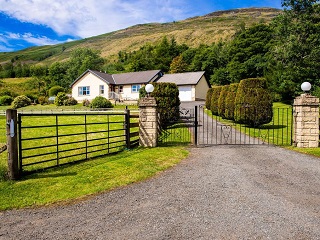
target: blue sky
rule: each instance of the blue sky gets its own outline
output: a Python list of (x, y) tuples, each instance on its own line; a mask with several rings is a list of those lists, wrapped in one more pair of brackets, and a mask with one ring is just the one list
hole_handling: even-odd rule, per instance
[(191, 17), (204, 15), (215, 11), (251, 7), (268, 7), (281, 8), (281, 0), (254, 0), (250, 1), (246, 0), (157, 0), (75, 0), (0, 0), (0, 52), (6, 52), (20, 50), (32, 46), (51, 45), (98, 35), (121, 29), (138, 24), (154, 22), (165, 22), (178, 21)]

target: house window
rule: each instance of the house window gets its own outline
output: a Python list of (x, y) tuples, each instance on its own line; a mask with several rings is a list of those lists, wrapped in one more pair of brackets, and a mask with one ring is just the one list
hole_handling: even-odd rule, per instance
[(121, 84), (119, 87), (119, 93), (123, 93), (123, 86)]
[(99, 91), (100, 95), (104, 95), (104, 85), (100, 85), (99, 87)]
[(90, 94), (90, 87), (88, 86), (83, 86), (85, 87), (80, 87), (78, 88), (78, 92), (79, 96), (91, 95)]
[(132, 92), (135, 92), (133, 93), (138, 92), (139, 92), (139, 90), (141, 87), (141, 85), (132, 85)]

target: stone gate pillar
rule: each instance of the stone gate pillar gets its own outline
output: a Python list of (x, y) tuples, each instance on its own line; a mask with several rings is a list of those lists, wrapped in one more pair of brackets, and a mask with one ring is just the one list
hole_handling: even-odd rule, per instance
[(293, 111), (293, 117), (294, 137), (293, 135), (294, 146), (301, 148), (311, 148), (319, 146), (319, 98), (308, 94), (302, 94), (294, 100)]
[(139, 145), (145, 147), (155, 147), (157, 146), (158, 134), (158, 119), (157, 106), (155, 98), (151, 97), (145, 97), (140, 100), (139, 105), (139, 113), (140, 111), (139, 118)]

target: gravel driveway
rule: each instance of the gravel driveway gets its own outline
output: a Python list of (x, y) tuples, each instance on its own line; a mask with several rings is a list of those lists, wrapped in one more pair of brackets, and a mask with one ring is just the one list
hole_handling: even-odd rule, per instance
[(63, 206), (55, 206), (33, 209), (6, 211), (0, 213), (0, 239), (136, 239), (320, 239), (320, 159), (275, 147), (260, 146), (219, 146), (204, 148), (192, 148), (190, 156), (179, 164), (149, 180), (131, 185), (90, 198), (84, 201)]

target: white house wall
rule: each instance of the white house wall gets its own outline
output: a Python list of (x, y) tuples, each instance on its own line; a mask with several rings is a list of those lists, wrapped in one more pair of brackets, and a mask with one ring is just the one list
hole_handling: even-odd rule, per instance
[(206, 80), (204, 76), (202, 76), (202, 77), (198, 83), (195, 88), (195, 100), (204, 100), (206, 99), (206, 95), (209, 88)]
[(123, 85), (123, 93), (121, 95), (122, 99), (127, 100), (135, 100), (139, 99), (139, 92), (135, 93), (132, 93), (132, 86), (130, 85)]
[[(81, 102), (86, 99), (91, 100), (98, 96), (102, 96), (108, 99), (109, 87), (109, 85), (105, 82), (91, 73), (87, 73), (87, 74), (74, 84), (72, 88), (72, 97), (76, 99), (77, 101)], [(90, 88), (90, 95), (79, 96), (78, 89), (80, 87), (85, 87), (87, 86), (91, 87)], [(104, 94), (100, 94), (100, 85), (104, 85)]]

